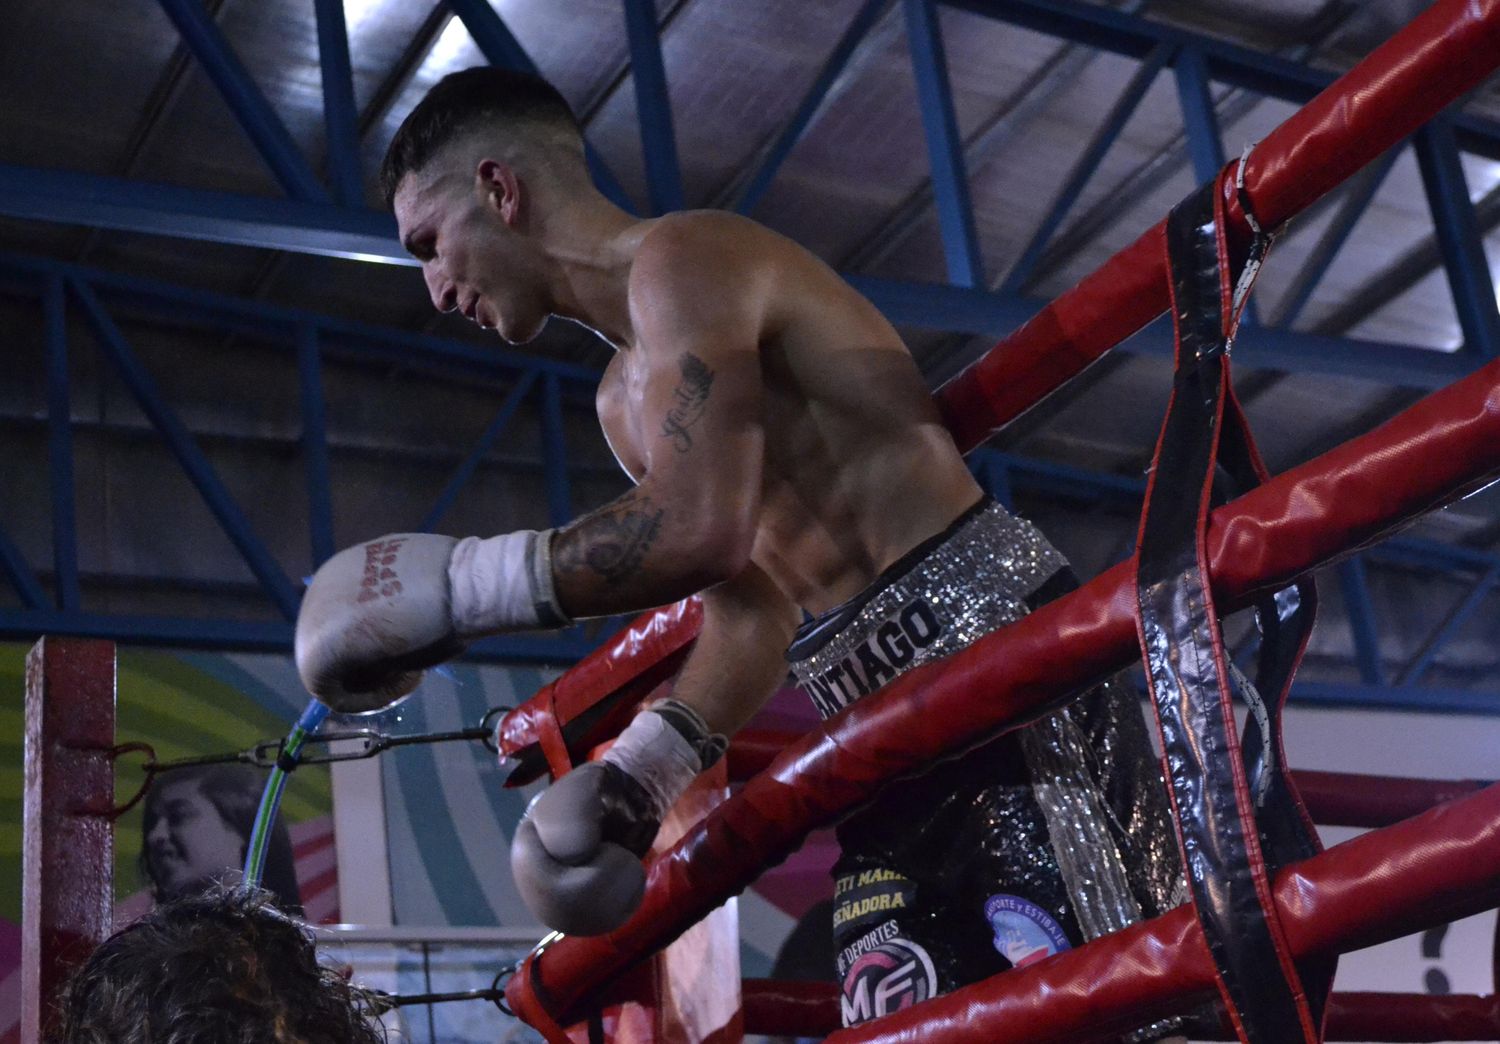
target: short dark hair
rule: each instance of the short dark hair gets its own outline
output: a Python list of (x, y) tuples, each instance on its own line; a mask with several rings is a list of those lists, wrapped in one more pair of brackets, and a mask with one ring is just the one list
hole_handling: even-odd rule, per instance
[(380, 184), (388, 208), (405, 174), (421, 170), (443, 146), (481, 121), (537, 122), (579, 130), (577, 120), (565, 99), (549, 82), (537, 75), (493, 67), (475, 67), (450, 74), (438, 82), (405, 118), (389, 145), (380, 170)]
[(305, 925), (274, 909), (269, 894), (238, 889), (222, 889), (159, 906), (144, 918), (114, 934), (94, 952), (63, 989), (48, 1040), (50, 1044), (380, 1044), (385, 1038), (384, 1029), (364, 1015), (365, 997), (338, 972), (318, 963), (313, 937)]
[[(143, 806), (142, 845), (138, 868), (149, 882), (153, 899), (160, 902), (178, 898), (179, 893), (166, 890), (153, 860), (148, 839), (160, 815), (163, 796), (176, 786), (195, 783), (223, 820), (237, 832), (246, 848), (252, 835), (268, 771), (250, 765), (227, 763), (183, 768), (158, 777), (147, 793)], [(284, 816), (273, 822), (260, 884), (272, 893), (281, 909), (300, 915), (303, 909), (295, 868), (294, 852)], [(189, 882), (188, 887), (199, 889), (206, 882)], [(244, 856), (243, 849), (235, 858), (242, 864)]]

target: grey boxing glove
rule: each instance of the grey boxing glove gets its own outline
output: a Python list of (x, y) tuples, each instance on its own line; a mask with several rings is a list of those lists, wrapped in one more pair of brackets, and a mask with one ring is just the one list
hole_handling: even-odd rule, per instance
[(511, 851), (512, 876), (527, 907), (545, 926), (573, 935), (601, 935), (623, 925), (639, 905), (646, 881), (642, 859), (651, 847), (662, 818), (701, 770), (716, 762), (727, 744), (723, 736), (711, 734), (699, 715), (684, 704), (668, 699), (637, 715), (601, 760), (574, 769), (533, 800), (518, 827)]
[(299, 674), (308, 691), (339, 712), (362, 713), (384, 709), (415, 689), (424, 669), (453, 657), (479, 635), (568, 624), (569, 620), (556, 601), (551, 568), (551, 531), (519, 531), (483, 540), (424, 534), (391, 534), (335, 554), (315, 574), (304, 596), (297, 620), (294, 647)]

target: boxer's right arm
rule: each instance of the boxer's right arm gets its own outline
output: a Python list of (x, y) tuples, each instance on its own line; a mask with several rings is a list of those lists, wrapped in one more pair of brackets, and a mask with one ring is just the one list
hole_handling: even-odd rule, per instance
[(638, 906), (646, 878), (641, 862), (664, 816), (700, 771), (712, 765), (724, 748), (724, 736), (744, 724), (786, 678), (785, 652), (801, 613), (763, 572), (753, 565), (736, 577), (704, 593), (704, 622), (690, 656), (674, 682), (672, 698), (639, 714), (601, 761), (573, 769), (534, 801), (520, 824), (512, 849), (512, 869), (518, 888), (533, 913), (547, 926), (573, 934), (600, 934), (622, 925)]
[(711, 733), (694, 710), (668, 698), (639, 713), (601, 759), (575, 768), (534, 799), (518, 827), (511, 849), (512, 872), (517, 888), (532, 913), (546, 926), (574, 935), (600, 935), (622, 925), (638, 906), (646, 883), (642, 859), (649, 850), (664, 816), (697, 775), (723, 755), (725, 737)]

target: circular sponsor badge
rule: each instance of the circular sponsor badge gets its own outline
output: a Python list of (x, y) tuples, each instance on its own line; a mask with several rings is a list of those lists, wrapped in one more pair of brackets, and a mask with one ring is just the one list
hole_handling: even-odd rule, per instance
[(885, 942), (858, 958), (849, 969), (843, 984), (842, 1008), (844, 1025), (848, 1026), (899, 1011), (934, 996), (937, 991), (937, 979), (933, 961), (922, 946), (904, 939), (893, 939)]
[(993, 943), (997, 951), (1015, 967), (1022, 967), (1071, 948), (1067, 938), (1058, 922), (1038, 906), (1017, 896), (998, 894), (990, 897), (985, 904), (984, 911), (994, 933)]

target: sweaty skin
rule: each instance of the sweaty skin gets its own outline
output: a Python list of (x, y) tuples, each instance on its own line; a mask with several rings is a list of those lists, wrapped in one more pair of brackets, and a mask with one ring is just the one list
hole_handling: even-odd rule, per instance
[(652, 220), (634, 220), (576, 181), (561, 185), (461, 152), (402, 180), (394, 205), (404, 243), (422, 263), (435, 306), (455, 310), (515, 341), (532, 337), (552, 314), (589, 325), (617, 349), (598, 388), (597, 407), (604, 434), (636, 488), (566, 527), (553, 541), (553, 565), (559, 602), (578, 617), (638, 611), (703, 592), (704, 629), (673, 693), (727, 734), (748, 719), (786, 675), (782, 654), (804, 610), (816, 614), (855, 595), (911, 547), (942, 530), (981, 495), (941, 421), (906, 347), (883, 316), (824, 263), (789, 240), (747, 219), (720, 212), (687, 212)]

